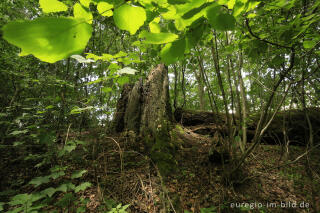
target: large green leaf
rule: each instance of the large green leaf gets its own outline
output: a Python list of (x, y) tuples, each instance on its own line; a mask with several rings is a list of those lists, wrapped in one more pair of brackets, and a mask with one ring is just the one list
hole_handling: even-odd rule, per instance
[(151, 23), (150, 21), (149, 26), (150, 32), (155, 33), (159, 33), (161, 32), (161, 28), (159, 24), (160, 18), (161, 17), (159, 17), (155, 18)]
[(75, 190), (76, 193), (80, 191), (82, 191), (91, 186), (92, 184), (88, 182), (85, 182), (81, 184), (76, 187)]
[(175, 41), (178, 37), (179, 36), (173, 33), (150, 33), (146, 31), (142, 31), (139, 35), (139, 38), (146, 38), (145, 43), (154, 44), (162, 44), (169, 43)]
[(189, 1), (185, 4), (178, 5), (174, 6), (176, 7), (176, 11), (181, 17), (184, 13), (185, 14), (193, 9), (200, 7), (200, 6), (208, 1), (205, 0), (191, 0)]
[(76, 3), (74, 6), (74, 11), (73, 11), (75, 19), (76, 18), (81, 18), (85, 19), (87, 23), (92, 24), (93, 18), (93, 17), (92, 13), (88, 11), (84, 8), (83, 7), (80, 3)]
[(58, 12), (65, 11), (69, 8), (65, 5), (65, 4), (57, 0), (39, 0), (40, 7), (44, 13)]
[(106, 2), (99, 2), (97, 6), (97, 9), (99, 13), (103, 16), (105, 16), (109, 17), (113, 15), (113, 11), (111, 10), (113, 7), (113, 5)]
[(224, 31), (233, 30), (235, 27), (236, 20), (235, 19), (232, 15), (226, 13), (222, 13), (217, 10), (219, 8), (214, 7), (207, 11), (207, 18), (212, 27), (217, 30)]
[(184, 54), (186, 46), (186, 41), (185, 39), (181, 39), (179, 40), (168, 44), (162, 49), (160, 53), (161, 59), (166, 65), (173, 64), (184, 56)]
[(120, 29), (129, 31), (131, 35), (135, 34), (138, 29), (143, 25), (146, 19), (146, 14), (145, 10), (141, 7), (131, 5), (127, 4), (125, 4), (119, 7), (120, 8), (115, 9), (113, 17), (116, 25)]
[(7, 40), (8, 42), (21, 48), (22, 49), (21, 56), (32, 54), (41, 60), (46, 62), (53, 63), (74, 54), (78, 54), (82, 52), (91, 36), (92, 31), (92, 27), (82, 19), (58, 17), (60, 18), (52, 17), (44, 17), (29, 21), (15, 21), (9, 23), (3, 27), (3, 38)]
[(47, 176), (43, 176), (45, 177), (37, 177), (33, 179), (29, 182), (29, 184), (34, 185), (36, 186), (34, 187), (36, 187), (42, 184), (47, 183), (50, 181), (49, 177)]
[(87, 170), (79, 170), (81, 171), (77, 171), (72, 174), (71, 177), (73, 179), (82, 177), (83, 174), (87, 172)]
[(56, 189), (52, 187), (51, 187), (49, 188), (48, 188), (40, 192), (42, 194), (46, 195), (50, 197), (52, 197), (52, 196), (56, 191)]
[(120, 75), (125, 74), (134, 75), (137, 71), (138, 73), (138, 71), (129, 67), (125, 67), (123, 68), (117, 71), (119, 72), (116, 72)]
[(89, 8), (91, 1), (92, 0), (80, 0), (80, 3), (87, 8)]
[(33, 201), (34, 202), (43, 198), (43, 195), (39, 193), (30, 194), (24, 193), (26, 194), (19, 194), (13, 197), (9, 203), (12, 206), (21, 204), (25, 205), (29, 203), (30, 205)]

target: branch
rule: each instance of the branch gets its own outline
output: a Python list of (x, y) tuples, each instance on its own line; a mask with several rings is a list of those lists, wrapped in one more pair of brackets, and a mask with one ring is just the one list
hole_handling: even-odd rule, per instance
[(252, 30), (250, 26), (249, 25), (249, 21), (246, 17), (246, 25), (250, 34), (257, 39), (264, 42), (275, 46), (285, 48), (290, 49), (293, 47), (286, 46), (272, 42), (261, 38), (252, 32)]

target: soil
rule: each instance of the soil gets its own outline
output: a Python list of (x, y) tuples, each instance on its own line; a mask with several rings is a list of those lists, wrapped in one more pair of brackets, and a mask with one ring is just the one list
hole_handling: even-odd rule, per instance
[[(152, 212), (156, 213), (163, 212), (163, 203), (174, 212), (312, 212), (311, 185), (305, 170), (306, 157), (302, 157), (296, 163), (283, 166), (287, 161), (281, 158), (284, 149), (278, 145), (260, 145), (248, 158), (245, 165), (232, 185), (224, 183), (223, 167), (229, 166), (210, 162), (208, 152), (213, 141), (210, 132), (195, 133), (200, 129), (205, 129), (209, 126), (195, 126), (181, 127), (185, 133), (189, 137), (188, 146), (182, 146), (178, 150), (175, 157), (177, 161), (177, 170), (167, 177), (160, 177), (156, 167), (143, 152), (143, 145), (132, 144), (132, 138), (128, 135), (114, 136), (113, 139), (119, 142), (124, 157), (120, 161), (119, 149), (112, 139), (105, 139), (106, 150), (115, 150), (100, 154), (100, 161), (96, 171), (99, 181), (95, 183), (100, 187), (93, 187), (82, 196), (90, 197), (89, 209), (93, 212), (97, 212), (103, 196), (105, 200), (113, 200), (118, 203), (130, 204), (130, 212)], [(305, 152), (305, 146), (290, 146), (288, 162), (294, 160)], [(312, 167), (315, 173), (319, 175), (320, 150), (318, 149), (311, 154)], [(316, 198), (317, 209), (320, 208), (320, 199), (319, 194)], [(320, 191), (319, 178), (316, 185), (318, 192)], [(90, 173), (94, 173), (93, 168), (89, 167)], [(94, 181), (93, 177), (86, 177)]]

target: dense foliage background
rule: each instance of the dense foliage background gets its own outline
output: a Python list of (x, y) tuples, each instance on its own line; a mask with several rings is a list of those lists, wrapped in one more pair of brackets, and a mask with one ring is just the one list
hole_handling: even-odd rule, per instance
[[(0, 172), (0, 210), (31, 212), (53, 206), (68, 211), (85, 212), (85, 201), (76, 199), (76, 193), (84, 190), (93, 183), (77, 179), (88, 173), (86, 163), (81, 156), (96, 152), (93, 142), (100, 134), (107, 135), (112, 131), (112, 120), (123, 84), (136, 82), (140, 78), (145, 79), (152, 67), (165, 62), (169, 71), (171, 105), (173, 109), (180, 108), (225, 113), (230, 143), (238, 143), (244, 160), (255, 147), (273, 115), (277, 111), (302, 110), (305, 121), (304, 126), (309, 127), (301, 144), (307, 144), (311, 148), (317, 144), (319, 129), (313, 129), (310, 119), (310, 109), (319, 107), (320, 96), (320, 14), (320, 0), (268, 0), (264, 1), (248, 0), (138, 0), (131, 1), (113, 0), (64, 0), (16, 1), (4, 0), (0, 3), (0, 21), (2, 28), (0, 67), (0, 149), (1, 157)], [(250, 116), (261, 115), (251, 147), (247, 149), (247, 126), (251, 121)], [(77, 201), (77, 209), (71, 205), (73, 199)]]

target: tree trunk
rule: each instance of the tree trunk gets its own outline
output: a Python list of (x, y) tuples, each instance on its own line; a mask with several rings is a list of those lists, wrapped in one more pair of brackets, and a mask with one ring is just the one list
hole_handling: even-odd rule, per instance
[(146, 153), (150, 155), (152, 160), (156, 163), (160, 172), (164, 175), (171, 173), (176, 168), (173, 160), (174, 150), (171, 138), (171, 133), (173, 117), (170, 103), (169, 92), (168, 70), (162, 63), (151, 71), (145, 83), (141, 80), (136, 82), (134, 86), (126, 85), (122, 91), (120, 99), (118, 100), (117, 109), (114, 119), (114, 129), (116, 132), (129, 131), (134, 132), (143, 141)]
[(160, 129), (170, 131), (169, 125), (173, 120), (171, 107), (170, 102), (169, 93), (169, 89), (168, 70), (162, 63), (155, 68), (151, 71), (145, 84), (143, 85), (142, 104), (141, 116), (140, 133), (143, 133), (143, 131), (150, 131), (152, 137), (155, 137), (158, 133)]
[(151, 71), (145, 83), (141, 80), (132, 85), (125, 85), (117, 104), (117, 108), (114, 119), (114, 130), (117, 132), (132, 131), (141, 136), (150, 139), (155, 143), (157, 139), (160, 135), (168, 140), (169, 140), (170, 135), (169, 135), (171, 123), (173, 119), (169, 96), (169, 92), (168, 69), (162, 64), (160, 64)]

